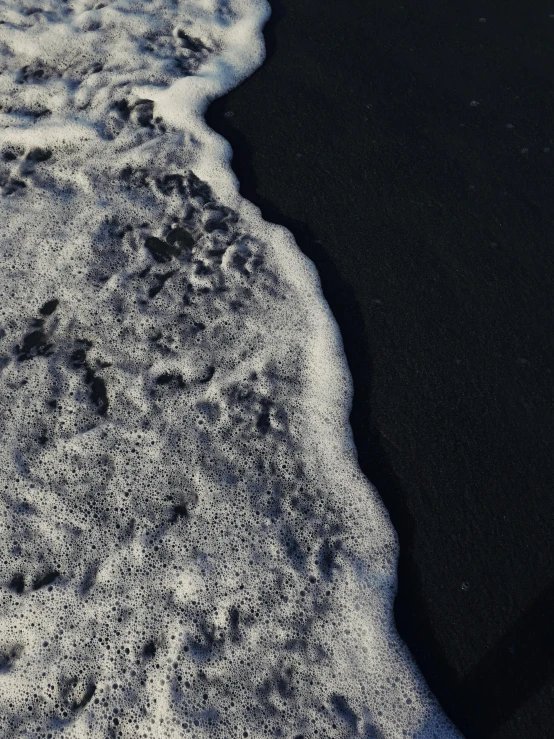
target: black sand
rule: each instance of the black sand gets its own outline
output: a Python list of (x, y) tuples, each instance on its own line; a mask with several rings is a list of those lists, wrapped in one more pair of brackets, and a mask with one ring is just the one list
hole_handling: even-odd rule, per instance
[(444, 709), (468, 737), (523, 738), (551, 737), (554, 725), (554, 455), (552, 290), (554, 279), (552, 172), (554, 157), (554, 5), (541, 0), (528, 4), (519, 0), (415, 3), (404, 0), (272, 0), (274, 15), (266, 30), (268, 60), (257, 74), (209, 110), (208, 122), (231, 142), (243, 194), (261, 207), (265, 218), (288, 226), (320, 272), (323, 289), (342, 332), (355, 387), (352, 421), (362, 469), (380, 490), (399, 535), (401, 550), (396, 616), (398, 628)]

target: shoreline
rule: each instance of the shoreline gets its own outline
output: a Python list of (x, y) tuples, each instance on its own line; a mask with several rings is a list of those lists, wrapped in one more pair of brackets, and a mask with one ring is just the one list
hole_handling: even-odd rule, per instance
[(265, 219), (287, 227), (319, 271), (324, 293), (340, 329), (355, 389), (351, 422), (361, 468), (378, 491), (389, 512), (400, 541), (399, 588), (394, 611), (398, 630), (446, 713), (468, 737), (532, 737), (548, 733), (554, 716), (554, 650), (549, 632), (554, 564), (551, 484), (554, 472), (549, 440), (553, 439), (551, 310), (550, 291), (554, 276), (547, 186), (552, 168), (549, 116), (553, 105), (547, 71), (552, 56), (547, 43), (549, 16), (546, 5), (533, 12), (473, 3), (460, 14), (436, 2), (419, 9), (394, 4), (352, 2), (348, 10), (275, 0), (266, 30), (267, 61), (246, 83), (210, 105), (206, 122), (231, 143), (241, 194), (260, 208)]

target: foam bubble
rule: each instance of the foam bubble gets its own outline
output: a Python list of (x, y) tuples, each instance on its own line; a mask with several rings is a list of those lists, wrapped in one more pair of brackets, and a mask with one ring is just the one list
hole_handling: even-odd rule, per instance
[(338, 332), (321, 294), (318, 277), (287, 231), (263, 221), (257, 208), (240, 198), (227, 143), (207, 128), (202, 116), (208, 102), (250, 74), (263, 61), (262, 27), (270, 9), (259, 0), (44, 1), (40, 5), (6, 0), (0, 4), (0, 240), (2, 251), (0, 326), (0, 492), (2, 499), (0, 579), (0, 737), (84, 737), (444, 737), (456, 735), (428, 693), (392, 626), (397, 544), (385, 510), (359, 470), (348, 424), (351, 388)]

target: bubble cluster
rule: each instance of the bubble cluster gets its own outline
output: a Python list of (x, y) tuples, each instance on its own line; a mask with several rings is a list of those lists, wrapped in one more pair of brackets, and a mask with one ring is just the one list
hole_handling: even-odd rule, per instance
[(256, 0), (168, 0), (98, 2), (49, 0), (39, 6), (6, 0), (0, 3), (0, 242), (2, 251), (0, 325), (0, 541), (0, 737), (215, 737), (456, 737), (427, 691), (392, 626), (397, 542), (376, 494), (360, 473), (348, 428), (350, 384), (337, 331), (322, 297), (314, 268), (299, 252), (288, 231), (263, 222), (257, 209), (239, 197), (227, 144), (207, 128), (201, 116), (207, 101), (249, 74), (263, 59), (261, 30), (268, 8)]

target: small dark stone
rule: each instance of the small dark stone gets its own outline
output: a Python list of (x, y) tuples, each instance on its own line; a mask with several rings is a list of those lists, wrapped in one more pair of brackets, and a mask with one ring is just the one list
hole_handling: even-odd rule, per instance
[[(168, 373), (164, 373), (157, 377), (155, 381), (157, 385), (171, 385), (176, 386), (182, 389), (186, 386), (186, 384), (181, 375)], [(157, 338), (161, 338), (161, 336)]]
[(262, 434), (266, 434), (269, 430), (271, 426), (269, 412), (264, 410), (259, 416), (256, 423), (256, 427)]
[(148, 292), (149, 298), (153, 298), (154, 297), (162, 290), (163, 284), (163, 283), (150, 288)]
[(213, 274), (212, 268), (200, 261), (195, 262), (195, 274), (201, 276), (207, 276)]
[(175, 375), (168, 373), (164, 373), (162, 374), (156, 378), (156, 384), (161, 385), (165, 385), (171, 383), (171, 381), (175, 379)]
[(213, 195), (210, 186), (201, 180), (191, 171), (188, 174), (187, 178), (190, 195), (193, 197), (199, 197), (206, 203), (213, 201)]
[(174, 523), (178, 520), (184, 518), (188, 518), (188, 510), (186, 504), (179, 504), (174, 507), (172, 513), (171, 522)]
[(38, 578), (34, 581), (32, 586), (33, 590), (37, 590), (50, 584), (56, 580), (60, 573), (57, 571), (51, 571), (45, 575), (41, 578)]
[(53, 300), (48, 301), (41, 307), (39, 312), (43, 315), (51, 315), (56, 309), (60, 302), (56, 299), (51, 299)]
[(180, 29), (177, 34), (179, 39), (183, 41), (183, 46), (188, 49), (196, 53), (199, 53), (203, 51), (208, 51), (208, 49), (200, 39), (189, 36), (184, 31)]
[(86, 363), (86, 350), (81, 348), (74, 351), (71, 356), (71, 359), (73, 366), (78, 367), (84, 366)]
[(224, 232), (228, 232), (228, 227), (227, 223), (223, 220), (217, 217), (213, 217), (207, 221), (204, 225), (204, 230), (209, 234), (213, 233), (216, 229)]
[(171, 230), (170, 230), (166, 237), (167, 243), (180, 249), (192, 249), (195, 243), (195, 239), (190, 232), (181, 227), (177, 227)]
[(152, 100), (143, 99), (138, 101), (133, 105), (132, 112), (132, 119), (142, 127), (150, 127), (152, 123), (154, 104)]
[(38, 162), (42, 162), (46, 161), (51, 158), (52, 154), (50, 150), (37, 147), (30, 150), (26, 157), (26, 161), (27, 160)]
[(203, 384), (209, 382), (212, 378), (213, 377), (215, 372), (215, 367), (213, 366), (209, 366), (206, 373), (203, 378), (198, 381)]
[(16, 179), (10, 179), (5, 186), (4, 193), (6, 195), (10, 195), (18, 191), (27, 187), (26, 183), (24, 181)]
[(236, 224), (239, 218), (238, 213), (231, 208), (230, 207), (214, 203), (212, 203), (207, 206), (207, 210), (212, 212), (213, 215), (209, 218), (213, 218), (219, 221), (224, 221), (228, 223)]
[[(120, 114), (124, 120), (127, 120), (130, 116), (131, 111), (128, 103), (126, 99), (121, 99), (121, 100), (114, 102), (113, 106)], [(131, 170), (130, 166), (128, 169)]]
[(105, 381), (101, 378), (94, 375), (94, 376), (90, 384), (91, 390), (91, 397), (92, 401), (97, 408), (99, 415), (105, 415), (108, 409), (108, 399)]
[(31, 332), (25, 336), (22, 346), (16, 346), (16, 352), (18, 356), (18, 361), (26, 361), (38, 356), (49, 356), (51, 353), (52, 344), (47, 342), (47, 337), (43, 330), (39, 329)]
[(25, 586), (24, 577), (22, 573), (17, 573), (12, 579), (9, 584), (9, 588), (15, 591), (16, 593), (21, 594), (23, 591)]
[(216, 248), (208, 250), (208, 256), (215, 259), (217, 263), (221, 263), (221, 258), (225, 253), (227, 249), (227, 247), (219, 247), (221, 248)]
[(185, 189), (183, 176), (178, 174), (169, 174), (161, 178), (156, 178), (156, 184), (159, 190), (165, 195), (169, 195), (176, 190), (181, 193), (185, 193)]
[(164, 241), (156, 237), (150, 236), (145, 240), (145, 246), (150, 252), (155, 261), (162, 263), (170, 262), (173, 257), (177, 255), (178, 251), (173, 247)]
[(152, 658), (155, 656), (156, 652), (156, 646), (154, 642), (150, 641), (144, 646), (143, 651), (143, 656), (146, 658)]
[(149, 297), (152, 298), (156, 296), (161, 290), (165, 284), (168, 279), (175, 274), (175, 271), (170, 271), (163, 274), (154, 275), (159, 283), (155, 286), (151, 287), (149, 290)]
[(238, 636), (238, 629), (240, 618), (240, 614), (238, 609), (236, 606), (232, 606), (229, 612), (229, 616), (230, 624), (233, 635), (234, 641)]

